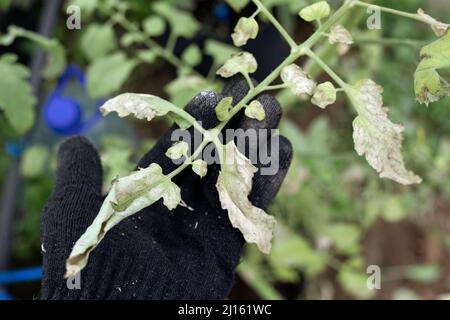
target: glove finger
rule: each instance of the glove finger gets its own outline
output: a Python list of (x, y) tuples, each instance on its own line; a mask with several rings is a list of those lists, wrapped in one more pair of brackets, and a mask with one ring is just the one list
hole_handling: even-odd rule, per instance
[(43, 290), (43, 297), (53, 296), (51, 291), (66, 285), (63, 277), (66, 260), (75, 242), (92, 222), (102, 203), (101, 187), (102, 183), (102, 172), (100, 159), (96, 151), (90, 142), (82, 137), (75, 137), (67, 140), (59, 147), (58, 160), (54, 190), (49, 200), (43, 209), (41, 220), (41, 239), (44, 253), (43, 262), (44, 267)]

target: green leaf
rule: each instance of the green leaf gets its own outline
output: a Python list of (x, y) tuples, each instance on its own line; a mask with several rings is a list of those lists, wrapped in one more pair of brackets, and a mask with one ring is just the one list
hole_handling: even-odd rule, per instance
[(136, 43), (142, 43), (145, 39), (145, 35), (144, 35), (140, 32), (126, 32), (120, 39), (120, 44), (124, 47), (128, 47)]
[(158, 1), (153, 5), (153, 9), (161, 16), (165, 18), (169, 23), (171, 27), (171, 32), (176, 35), (188, 38), (193, 37), (197, 33), (200, 28), (200, 24), (198, 22), (193, 16), (188, 13), (178, 9), (172, 6), (164, 1)]
[(226, 0), (227, 3), (234, 11), (239, 12), (244, 8), (247, 6), (250, 1), (251, 0)]
[(227, 145), (223, 146), (221, 159), (222, 161), (221, 168), (216, 186), (222, 208), (227, 210), (229, 218), (233, 227), (238, 228), (242, 233), (246, 241), (250, 243), (255, 243), (262, 252), (268, 254), (271, 248), (271, 242), (273, 235), (273, 231), (276, 223), (275, 219), (263, 210), (252, 205), (248, 198), (250, 192), (252, 187), (252, 180), (257, 168), (251, 164), (250, 160), (240, 153), (232, 140)]
[(85, 56), (91, 61), (99, 58), (104, 56), (108, 53), (116, 49), (117, 45), (115, 33), (111, 24), (102, 24), (92, 23), (94, 24), (89, 24), (86, 30), (83, 34), (81, 38), (81, 48)]
[(131, 72), (138, 62), (132, 59), (128, 59), (125, 54), (117, 52), (119, 53), (114, 53), (94, 61), (87, 69), (87, 87), (89, 95), (93, 98), (106, 97), (120, 89), (123, 84), (128, 78)]
[(256, 39), (259, 30), (259, 26), (255, 18), (251, 18), (241, 17), (238, 22), (234, 29), (233, 35), (231, 35), (233, 42), (235, 46), (240, 47), (246, 44), (249, 39)]
[(35, 145), (26, 149), (23, 155), (21, 165), (21, 174), (26, 178), (34, 178), (39, 176), (43, 174), (45, 170), (50, 155), (49, 151), (47, 147), (43, 145)]
[(266, 115), (265, 114), (264, 108), (262, 104), (258, 101), (254, 99), (245, 109), (245, 115), (250, 118), (253, 119), (260, 121), (264, 120)]
[(448, 83), (443, 80), (443, 71), (450, 69), (450, 33), (447, 33), (446, 35), (432, 43), (422, 48), (420, 55), (421, 55), (421, 60), (415, 72), (415, 92), (417, 100), (421, 103), (428, 105), (428, 104), (439, 100), (444, 96), (450, 94), (450, 87)]
[(325, 109), (327, 106), (332, 104), (336, 102), (336, 97), (337, 93), (336, 89), (332, 83), (330, 82), (324, 82), (326, 83), (319, 84), (316, 88), (315, 92), (311, 100), (312, 103), (317, 106), (323, 109)]
[(357, 252), (359, 242), (361, 234), (360, 230), (357, 226), (349, 224), (341, 223), (336, 223), (328, 226), (323, 230), (322, 235), (328, 238), (335, 246), (339, 253), (350, 254)]
[(186, 75), (178, 77), (167, 85), (166, 85), (165, 89), (170, 96), (171, 102), (178, 106), (184, 106), (193, 98), (200, 92), (209, 91), (215, 91), (219, 89), (215, 83), (210, 82), (203, 78), (195, 75)]
[(95, 249), (108, 231), (124, 219), (151, 205), (162, 198), (165, 205), (170, 211), (177, 207), (181, 200), (180, 188), (162, 173), (161, 167), (158, 164), (154, 163), (147, 168), (139, 170), (126, 177), (120, 178), (115, 181), (110, 192), (104, 201), (97, 216), (93, 222), (75, 244), (69, 257), (66, 262), (66, 278), (74, 276), (87, 265), (90, 252)]
[(199, 159), (192, 162), (192, 170), (198, 175), (202, 178), (207, 175), (207, 163), (203, 160)]
[(158, 56), (158, 55), (154, 50), (148, 49), (144, 49), (142, 50), (138, 50), (137, 53), (137, 57), (142, 61), (147, 63), (151, 63), (155, 62)]
[(0, 57), (0, 109), (10, 125), (20, 135), (22, 135), (28, 131), (32, 126), (35, 120), (35, 115), (34, 108), (36, 100), (33, 94), (32, 89), (28, 81), (30, 74), (28, 68), (16, 62), (17, 56), (10, 54), (6, 54)]
[(219, 66), (223, 64), (231, 57), (239, 52), (239, 50), (234, 47), (221, 42), (209, 39), (205, 41), (205, 47), (204, 49), (205, 53), (213, 57), (214, 63), (215, 66)]
[(383, 107), (383, 100), (382, 96), (383, 88), (369, 79), (361, 81), (351, 88), (346, 90), (358, 113), (358, 115), (353, 122), (353, 137), (355, 145), (355, 149), (360, 156), (365, 155), (368, 162), (380, 175), (381, 178), (388, 178), (404, 185), (408, 185), (422, 182), (421, 178), (405, 168), (403, 157), (401, 150), (402, 134), (404, 127), (398, 124), (392, 123), (387, 116), (387, 109)]
[(230, 112), (232, 108), (233, 98), (231, 97), (225, 97), (218, 103), (215, 109), (215, 112), (217, 117), (219, 121), (227, 121), (231, 116)]
[(331, 10), (329, 4), (325, 1), (320, 1), (318, 2), (306, 7), (299, 12), (300, 17), (304, 20), (308, 22), (316, 21), (320, 20), (329, 16)]
[(183, 52), (182, 56), (182, 60), (191, 66), (196, 66), (201, 63), (202, 57), (202, 53), (198, 46), (194, 44), (192, 44)]
[(441, 269), (438, 265), (428, 264), (418, 265), (405, 267), (405, 276), (407, 279), (424, 283), (432, 283), (438, 280), (441, 274)]
[(163, 19), (157, 16), (150, 16), (144, 20), (142, 24), (144, 30), (147, 35), (152, 36), (160, 36), (164, 33), (166, 26), (166, 25)]
[(99, 0), (69, 0), (67, 6), (72, 5), (78, 6), (82, 15), (88, 17), (92, 15), (96, 9), (97, 9)]
[(165, 154), (169, 159), (175, 160), (179, 159), (184, 156), (187, 157), (188, 149), (189, 151), (189, 146), (186, 142), (182, 141), (178, 142), (177, 142), (168, 149)]
[(254, 73), (257, 69), (257, 62), (252, 54), (247, 52), (241, 52), (234, 55), (228, 60), (225, 63), (217, 72), (217, 74), (225, 78), (229, 78), (236, 74), (240, 73), (245, 74)]
[(316, 87), (315, 81), (311, 80), (309, 76), (296, 64), (292, 64), (283, 68), (280, 76), (282, 80), (291, 90), (296, 96), (301, 96), (305, 94), (312, 95)]
[(345, 264), (339, 270), (337, 278), (340, 284), (345, 291), (357, 298), (364, 299), (368, 299), (372, 297), (376, 294), (376, 290), (370, 290), (367, 285), (367, 282), (369, 275), (363, 272), (362, 268), (357, 268), (349, 264)]
[(43, 71), (43, 75), (45, 78), (52, 79), (57, 78), (64, 70), (66, 66), (66, 60), (65, 51), (63, 47), (57, 40), (44, 37), (37, 33), (29, 31), (19, 27), (13, 25), (8, 27), (8, 32), (5, 36), (0, 36), (0, 45), (10, 45), (15, 39), (20, 37), (25, 38), (32, 41), (46, 51), (49, 56), (48, 57), (46, 65)]
[(13, 0), (0, 0), (0, 11), (4, 11), (8, 9), (12, 1)]

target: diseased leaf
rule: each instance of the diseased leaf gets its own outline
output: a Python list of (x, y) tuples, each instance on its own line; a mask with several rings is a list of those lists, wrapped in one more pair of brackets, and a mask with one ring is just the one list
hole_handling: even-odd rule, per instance
[(100, 108), (101, 113), (105, 116), (112, 112), (117, 112), (120, 117), (125, 117), (131, 115), (138, 119), (150, 121), (157, 116), (163, 116), (169, 113), (176, 113), (178, 107), (163, 99), (153, 95), (129, 93), (123, 93), (107, 101)]
[(173, 160), (175, 160), (179, 159), (184, 156), (187, 156), (187, 153), (189, 149), (189, 145), (185, 142), (183, 141), (179, 141), (181, 142), (177, 142), (168, 149), (165, 154), (167, 157)]
[(0, 57), (0, 109), (10, 125), (15, 130), (17, 134), (22, 135), (28, 131), (33, 125), (35, 118), (34, 106), (36, 102), (36, 98), (34, 96), (28, 79), (30, 75), (28, 68), (16, 62), (17, 60), (17, 56), (10, 54), (5, 54)]
[(117, 46), (116, 37), (113, 28), (111, 24), (101, 24), (93, 23), (88, 26), (86, 30), (83, 34), (81, 38), (81, 48), (85, 56), (91, 61), (101, 57), (114, 50)]
[(233, 35), (231, 35), (233, 42), (235, 46), (240, 47), (246, 44), (249, 39), (255, 39), (257, 36), (259, 30), (259, 26), (255, 18), (251, 18), (241, 17), (238, 22), (234, 29)]
[(302, 96), (303, 94), (312, 95), (316, 87), (315, 81), (311, 80), (307, 74), (296, 64), (292, 64), (287, 66), (282, 70), (281, 74), (281, 78), (284, 83), (289, 87), (294, 94), (298, 96)]
[(306, 7), (299, 12), (300, 17), (304, 20), (308, 22), (317, 21), (327, 17), (330, 15), (330, 8), (329, 4), (325, 1), (320, 1), (318, 2), (313, 4)]
[(354, 88), (348, 90), (350, 97), (358, 112), (358, 116), (353, 123), (354, 132), (353, 137), (355, 145), (355, 149), (360, 156), (365, 155), (368, 162), (380, 175), (381, 178), (389, 178), (403, 185), (407, 185), (422, 182), (421, 178), (406, 169), (401, 151), (402, 133), (404, 129), (402, 125), (392, 123), (387, 116), (387, 109), (383, 107), (383, 103), (382, 96), (383, 88), (371, 80), (363, 80), (356, 84)]
[(218, 103), (215, 109), (215, 112), (217, 117), (219, 121), (227, 121), (230, 117), (231, 116), (230, 112), (232, 108), (233, 98), (231, 97), (225, 97)]
[(450, 69), (450, 32), (443, 37), (424, 47), (422, 49), (420, 54), (422, 59), (419, 64), (415, 72), (415, 92), (417, 100), (421, 103), (428, 105), (428, 104), (439, 100), (450, 93), (450, 86), (444, 79), (442, 75), (444, 70)]
[(336, 102), (336, 97), (337, 93), (336, 89), (332, 83), (330, 82), (326, 82), (318, 85), (314, 94), (311, 100), (312, 103), (323, 109), (325, 109), (327, 106), (332, 104)]
[(353, 39), (351, 34), (346, 28), (341, 25), (335, 25), (331, 28), (330, 33), (330, 35), (329, 40), (331, 44), (337, 43), (342, 44), (349, 45), (353, 44)]
[(259, 101), (255, 100), (254, 99), (245, 109), (245, 115), (250, 118), (260, 121), (264, 120), (266, 115), (265, 114), (264, 108), (262, 104)]
[(254, 73), (257, 69), (257, 61), (251, 53), (245, 52), (241, 52), (234, 55), (228, 60), (225, 63), (217, 72), (217, 74), (225, 78), (228, 78), (239, 73), (246, 74)]
[(425, 13), (423, 9), (418, 9), (418, 15), (426, 20), (431, 27), (433, 31), (437, 36), (441, 36), (445, 35), (450, 28), (450, 24), (447, 24), (439, 21), (435, 19), (429, 15)]
[(144, 30), (147, 35), (152, 36), (160, 36), (164, 33), (166, 26), (166, 25), (163, 19), (157, 16), (150, 16), (145, 19), (142, 24)]
[(261, 251), (267, 254), (270, 252), (273, 232), (276, 222), (274, 218), (266, 213), (261, 209), (253, 206), (248, 197), (252, 187), (252, 181), (254, 174), (257, 170), (245, 156), (240, 153), (233, 142), (230, 142), (223, 147), (223, 155), (221, 169), (217, 182), (216, 187), (218, 191), (222, 208), (227, 210), (229, 218), (233, 226), (241, 231), (246, 241), (250, 243), (255, 243)]
[(149, 206), (162, 198), (165, 205), (170, 211), (177, 207), (181, 200), (180, 188), (162, 173), (161, 167), (157, 164), (153, 163), (148, 168), (139, 170), (126, 177), (117, 179), (113, 184), (111, 191), (105, 199), (101, 208), (97, 216), (93, 222), (75, 244), (69, 257), (66, 262), (66, 278), (73, 276), (84, 268), (87, 264), (89, 255), (96, 247), (110, 229), (126, 218)]
[(87, 69), (87, 87), (89, 95), (94, 98), (106, 97), (120, 89), (123, 84), (128, 78), (131, 72), (137, 64), (137, 61), (133, 59), (129, 59), (122, 53), (118, 52), (106, 56), (94, 61)]
[(192, 170), (198, 175), (202, 178), (207, 175), (207, 163), (203, 160), (199, 159), (192, 162)]

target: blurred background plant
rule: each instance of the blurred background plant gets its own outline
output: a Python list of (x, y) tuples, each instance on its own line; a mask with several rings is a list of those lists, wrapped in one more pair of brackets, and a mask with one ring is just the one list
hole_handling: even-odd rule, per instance
[[(445, 298), (450, 290), (450, 131), (448, 98), (425, 109), (414, 100), (413, 75), (418, 62), (420, 47), (436, 39), (427, 27), (404, 19), (382, 14), (382, 30), (367, 30), (365, 10), (356, 8), (343, 23), (353, 33), (355, 44), (348, 53), (338, 54), (335, 47), (324, 40), (318, 51), (349, 83), (368, 76), (383, 85), (385, 100), (391, 107), (391, 119), (403, 122), (406, 128), (404, 150), (407, 162), (425, 181), (415, 187), (405, 187), (382, 179), (353, 150), (351, 123), (354, 115), (344, 99), (324, 111), (305, 101), (294, 100), (282, 91), (276, 93), (285, 112), (279, 131), (293, 143), (295, 157), (283, 188), (269, 210), (279, 221), (272, 254), (267, 257), (248, 245), (238, 270), (238, 278), (230, 298), (317, 299), (372, 298), (395, 299), (426, 299)], [(105, 192), (112, 178), (128, 173), (140, 157), (170, 124), (163, 119), (149, 125), (144, 123), (96, 119), (96, 103), (119, 92), (145, 92), (165, 97), (181, 107), (199, 92), (205, 90), (220, 90), (223, 84), (215, 75), (215, 71), (236, 49), (231, 44), (230, 34), (239, 17), (252, 15), (255, 7), (247, 0), (212, 1), (190, 0), (145, 1), (91, 0), (70, 0), (63, 4), (52, 41), (22, 30), (37, 30), (37, 13), (43, 10), (41, 1), (0, 1), (0, 104), (1, 110), (0, 141), (5, 148), (0, 153), (0, 182), (4, 182), (12, 158), (21, 156), (20, 172), (23, 179), (15, 222), (11, 268), (39, 265), (41, 248), (39, 236), (40, 211), (51, 191), (58, 143), (70, 134), (81, 133), (92, 139), (99, 149), (105, 170)], [(93, 123), (76, 129), (57, 126), (48, 114), (50, 102), (63, 78), (66, 62), (84, 71), (84, 80), (77, 85), (72, 78), (64, 95), (75, 99)], [(262, 22), (260, 35), (243, 48), (256, 56), (260, 66), (254, 78), (260, 80), (290, 52), (271, 25)], [(298, 11), (315, 0), (265, 0), (264, 2), (299, 43), (314, 31), (312, 26), (298, 18)], [(29, 73), (27, 66), (35, 43), (49, 52), (50, 58), (40, 95), (33, 93), (27, 81)], [(412, 12), (420, 8), (445, 21), (450, 8), (449, 1), (402, 0), (398, 1), (376, 0), (370, 2)], [(39, 283), (10, 285), (9, 289), (17, 298), (30, 298), (39, 294)], [(381, 267), (381, 290), (367, 289), (367, 268), (370, 264)], [(66, 25), (68, 5), (77, 5), (81, 10), (81, 29), (69, 30)], [(305, 66), (314, 77), (327, 80), (313, 63), (304, 60)], [(341, 1), (335, 0), (329, 3), (337, 6)], [(12, 43), (12, 34), (19, 39)]]

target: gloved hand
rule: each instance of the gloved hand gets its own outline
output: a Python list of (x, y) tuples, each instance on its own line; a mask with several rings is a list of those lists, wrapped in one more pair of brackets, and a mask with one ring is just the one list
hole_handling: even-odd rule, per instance
[[(102, 168), (97, 152), (84, 137), (75, 137), (67, 140), (60, 146), (54, 191), (42, 212), (43, 276), (42, 299), (222, 299), (227, 296), (233, 284), (234, 273), (239, 261), (244, 240), (239, 230), (232, 227), (226, 211), (221, 208), (215, 185), (219, 170), (219, 165), (209, 165), (207, 176), (201, 179), (189, 167), (173, 180), (181, 189), (182, 199), (195, 210), (180, 206), (170, 212), (160, 201), (121, 222), (107, 233), (106, 237), (91, 254), (88, 265), (81, 273), (81, 289), (68, 289), (64, 278), (65, 262), (74, 244), (92, 222), (99, 210), (103, 200), (101, 192), (102, 180)], [(235, 103), (241, 100), (248, 90), (248, 84), (241, 78), (235, 78), (226, 85), (222, 94), (210, 93), (201, 93), (189, 103), (185, 110), (202, 122), (204, 128), (213, 128), (217, 123), (214, 108), (223, 97), (232, 96)], [(287, 172), (291, 159), (291, 147), (287, 139), (280, 137), (279, 171), (276, 175), (263, 176), (256, 173), (250, 199), (255, 206), (266, 208), (276, 194)], [(262, 95), (257, 99), (265, 106), (266, 118), (261, 122), (237, 115), (230, 123), (230, 128), (277, 128), (281, 115), (281, 110), (277, 101), (269, 95)], [(139, 162), (138, 167), (145, 167), (154, 162), (158, 163), (166, 174), (176, 168), (172, 161), (164, 155), (173, 142), (169, 139), (175, 126), (161, 138), (153, 149)]]

